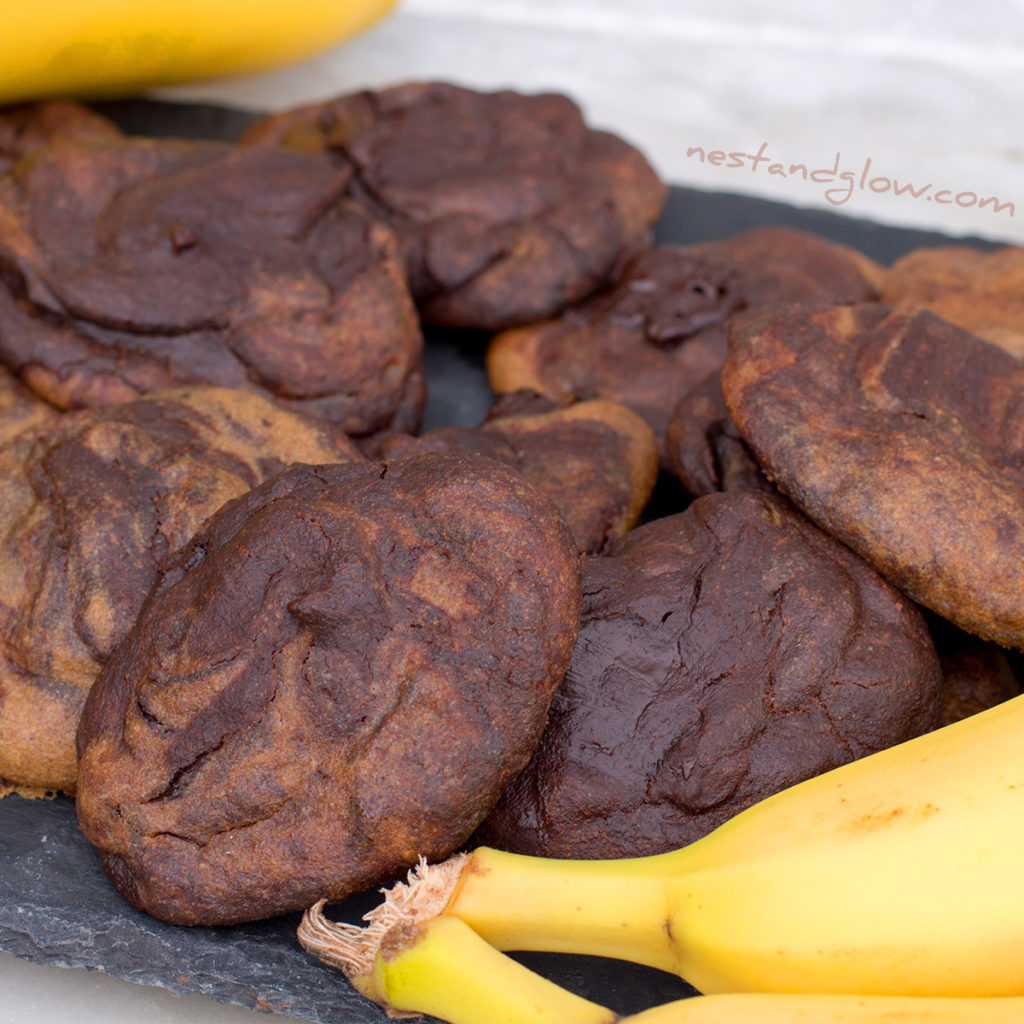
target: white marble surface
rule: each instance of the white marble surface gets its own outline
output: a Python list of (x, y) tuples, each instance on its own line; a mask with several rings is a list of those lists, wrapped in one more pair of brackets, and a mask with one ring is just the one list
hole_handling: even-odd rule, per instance
[[(1024, 242), (1024, 144), (1020, 131), (1020, 105), (1024, 90), (1024, 0), (964, 4), (951, 0), (861, 0), (852, 4), (809, 4), (804, 0), (698, 0), (685, 4), (662, 0), (572, 0), (563, 4), (546, 0), (406, 0), (389, 20), (367, 34), (298, 67), (248, 79), (163, 90), (163, 96), (214, 101), (252, 108), (279, 108), (366, 86), (378, 86), (412, 78), (443, 78), (475, 86), (565, 90), (579, 100), (594, 123), (615, 129), (645, 149), (668, 181), (715, 190), (744, 192), (882, 221)], [(0, 953), (0, 1024), (55, 1024), (59, 1022), (237, 1024), (275, 1018), (193, 997), (185, 998), (77, 970), (38, 967)], [(775, 162), (827, 169), (841, 153), (839, 170), (859, 174), (870, 157), (872, 176), (931, 186), (932, 199), (855, 190), (847, 202), (829, 208), (824, 184), (768, 174), (768, 164), (731, 168), (698, 162), (688, 148), (753, 153), (763, 144)], [(935, 201), (941, 189), (1014, 203), (1014, 215)]]

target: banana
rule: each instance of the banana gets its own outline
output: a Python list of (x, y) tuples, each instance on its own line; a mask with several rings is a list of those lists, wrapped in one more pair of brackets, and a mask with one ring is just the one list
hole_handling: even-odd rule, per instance
[(0, 103), (54, 96), (106, 96), (130, 94), (152, 86), (259, 71), (300, 60), (365, 29), (388, 13), (396, 0), (304, 0), (293, 8), (271, 0), (146, 0), (90, 0), (43, 0), (34, 4), (5, 4), (0, 42)]
[[(1019, 1024), (1024, 1018), (1024, 997), (966, 998), (783, 994), (748, 994), (700, 996), (669, 1003), (619, 1020), (618, 1024)], [(480, 1017), (477, 1021), (481, 1024), (488, 1018)]]
[(678, 974), (704, 993), (757, 992), (972, 997), (1024, 995), (1024, 696), (980, 714), (811, 779), (757, 804), (689, 847), (651, 857), (606, 861), (550, 860), (479, 848), (421, 872), (427, 882), (435, 868), (443, 872), (446, 897), (432, 897), (443, 913), (459, 917), (495, 948), (586, 953), (640, 962)]
[[(386, 1009), (389, 1017), (426, 1013), (454, 1024), (613, 1024), (618, 1018), (612, 1011), (582, 998), (541, 977), (488, 945), (458, 917), (447, 915), (423, 918), (401, 906), (402, 886), (398, 886), (383, 905), (367, 915), (372, 923), (366, 928), (331, 922), (322, 914), (323, 900), (304, 914), (297, 936), (305, 949), (320, 960), (340, 968), (359, 992)], [(419, 913), (431, 913), (420, 904)], [(397, 905), (393, 894), (400, 894)]]
[(495, 950), (459, 918), (449, 914), (423, 919), (418, 914), (433, 912), (422, 900), (411, 902), (404, 898), (417, 885), (415, 868), (409, 886), (397, 886), (382, 906), (370, 912), (368, 928), (330, 922), (322, 913), (323, 901), (306, 911), (298, 931), (303, 947), (319, 959), (341, 968), (360, 992), (384, 1007), (390, 1017), (427, 1013), (453, 1024), (899, 1024), (1017, 1024), (1024, 1019), (1024, 997), (990, 999), (788, 994), (743, 994), (700, 996), (679, 1000), (625, 1018), (563, 989)]

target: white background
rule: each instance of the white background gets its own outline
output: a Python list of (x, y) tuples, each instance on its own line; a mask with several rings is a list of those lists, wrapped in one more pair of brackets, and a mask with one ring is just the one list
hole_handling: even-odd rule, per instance
[[(616, 130), (644, 149), (667, 181), (713, 190), (742, 192), (896, 224), (1024, 243), (1024, 1), (963, 3), (958, 0), (864, 0), (835, 4), (790, 0), (699, 0), (687, 4), (661, 0), (489, 0), (408, 0), (380, 27), (303, 65), (256, 78), (162, 91), (164, 97), (207, 100), (256, 109), (275, 109), (351, 90), (419, 78), (442, 78), (474, 86), (567, 91), (580, 101), (592, 123)], [(243, 1024), (280, 1018), (130, 984), (78, 970), (38, 967), (0, 953), (0, 1021), (4, 1024), (129, 1024)], [(763, 143), (778, 162), (829, 168), (839, 152), (842, 167), (859, 170), (870, 157), (873, 175), (1016, 203), (1015, 217), (884, 193), (857, 192), (841, 207), (828, 206), (821, 185), (756, 172), (703, 165), (685, 153), (689, 147), (754, 152)], [(288, 15), (301, 18), (302, 0), (295, 0)]]

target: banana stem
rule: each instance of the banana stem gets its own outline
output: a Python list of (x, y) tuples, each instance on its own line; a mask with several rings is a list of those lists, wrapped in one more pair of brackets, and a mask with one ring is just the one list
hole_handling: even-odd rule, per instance
[(681, 975), (682, 966), (676, 941), (668, 881), (683, 855), (680, 851), (643, 858), (567, 862), (563, 860), (517, 855), (482, 847), (465, 856), (444, 911), (461, 918), (496, 949), (579, 953), (628, 960)]
[[(370, 923), (366, 928), (331, 922), (322, 915), (323, 900), (305, 913), (298, 934), (304, 949), (325, 962), (342, 969), (358, 992), (380, 1004), (391, 1018), (429, 1014), (454, 1024), (612, 1024), (619, 1019), (612, 1011), (569, 992), (494, 949), (459, 918), (446, 915), (423, 920), (417, 918), (417, 908), (386, 903), (366, 916)], [(413, 874), (408, 888), (414, 888), (420, 880)]]

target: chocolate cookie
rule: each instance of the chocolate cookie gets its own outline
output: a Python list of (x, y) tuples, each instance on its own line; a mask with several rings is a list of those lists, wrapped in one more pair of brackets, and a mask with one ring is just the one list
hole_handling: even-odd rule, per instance
[(746, 309), (762, 309), (790, 303), (821, 304), (829, 303), (848, 304), (877, 298), (886, 278), (886, 269), (854, 248), (812, 233), (783, 226), (764, 226), (722, 238), (694, 244), (688, 248), (694, 255), (735, 266)]
[(121, 138), (121, 132), (110, 120), (79, 104), (68, 101), (43, 101), (4, 107), (0, 107), (0, 173), (7, 171), (19, 159), (59, 139), (72, 140), (108, 140)]
[(1010, 647), (1024, 647), (1024, 363), (927, 311), (892, 310), (883, 304), (810, 310), (790, 309), (768, 314), (736, 331), (722, 378), (726, 403), (739, 429), (774, 482), (818, 524), (851, 547), (905, 593), (967, 631)]
[(330, 419), (355, 436), (392, 426), (414, 429), (423, 403), (421, 334), (389, 231), (341, 199), (349, 177), (326, 159), (283, 150), (238, 149), (211, 142), (125, 139), (101, 144), (54, 144), (21, 163), (0, 184), (0, 356), (41, 397), (65, 409), (130, 400), (155, 390), (184, 385), (209, 384), (251, 390), (293, 410)]
[(646, 419), (661, 443), (672, 411), (683, 395), (711, 373), (719, 370), (725, 357), (728, 325), (742, 311), (795, 302), (850, 302), (875, 297), (874, 264), (847, 247), (789, 228), (759, 228), (727, 239), (685, 247), (657, 246), (634, 258), (616, 283), (558, 319), (500, 334), (488, 349), (487, 365), (491, 386), (499, 393), (528, 387), (561, 402), (601, 396), (623, 403)]
[(577, 637), (580, 565), (567, 529), (545, 498), (508, 468), (478, 457), (444, 453), (381, 464), (294, 468), (221, 510), (163, 579), (89, 696), (80, 731), (79, 819), (87, 836), (102, 852), (107, 873), (132, 904), (175, 924), (232, 923), (303, 908), (322, 896), (337, 900), (393, 876), (422, 856), (441, 858), (462, 844), (530, 756)]
[(586, 126), (579, 108), (567, 97), (555, 94), (525, 95), (508, 90), (486, 93), (436, 82), (407, 84), (377, 92), (361, 92), (270, 117), (247, 131), (241, 142), (333, 153), (338, 163), (353, 170), (352, 196), (398, 233), (411, 288), (427, 323), (494, 330), (546, 318), (581, 300), (609, 279), (627, 253), (645, 244), (665, 199), (665, 188), (643, 155), (618, 137)]
[(664, 443), (667, 468), (683, 485), (691, 495), (700, 496), (716, 492), (747, 488), (772, 489), (772, 485), (731, 419), (722, 394), (720, 371), (715, 371), (687, 393), (674, 408), (666, 430)]
[(487, 371), (492, 388), (499, 394), (524, 389), (538, 391), (559, 404), (601, 397), (622, 403), (642, 417), (661, 441), (670, 411), (681, 394), (722, 364), (726, 348), (726, 327), (730, 316), (744, 307), (734, 268), (700, 258), (681, 248), (658, 245), (632, 259), (616, 283), (555, 320), (499, 334), (487, 349)]
[(932, 616), (929, 625), (939, 658), (942, 675), (942, 724), (946, 725), (978, 713), (1022, 693), (1020, 683), (1005, 653), (999, 646), (963, 632), (945, 621)]
[(483, 455), (513, 467), (552, 501), (571, 529), (580, 552), (598, 553), (612, 540), (623, 535), (636, 524), (652, 493), (658, 470), (657, 445), (645, 421), (620, 404), (603, 400), (593, 400), (566, 407), (512, 414), (507, 404), (502, 415), (491, 416), (479, 428), (443, 427), (417, 438), (406, 435), (391, 437), (381, 447), (382, 458), (395, 458), (421, 452), (456, 451)]
[(0, 448), (22, 432), (35, 428), (49, 422), (59, 415), (59, 411), (53, 406), (43, 401), (23, 385), (5, 368), (0, 365)]
[(566, 676), (553, 701), (548, 725), (529, 767), (510, 786), (480, 832), (481, 841), (517, 851), (556, 857), (601, 858), (654, 854), (690, 843), (760, 799), (811, 776), (929, 730), (938, 724), (940, 675), (935, 651), (920, 611), (850, 551), (815, 527), (779, 496), (747, 490), (698, 498), (686, 511), (636, 528), (605, 555), (586, 560), (579, 641)]
[(340, 432), (324, 423), (288, 413), (256, 395), (214, 388), (199, 388), (161, 394), (120, 406), (62, 414), (49, 423), (21, 433), (0, 451), (0, 497), (5, 525), (0, 549), (0, 790), (74, 792), (76, 771), (74, 736), (81, 707), (100, 667), (132, 625), (164, 558), (173, 556), (224, 502), (245, 492), (296, 459), (317, 462), (363, 460)]
[(998, 345), (1019, 358), (1024, 358), (1024, 248), (1011, 246), (988, 252), (965, 246), (944, 246), (914, 250), (895, 262), (886, 276), (882, 293), (883, 301), (921, 305), (974, 334)]

